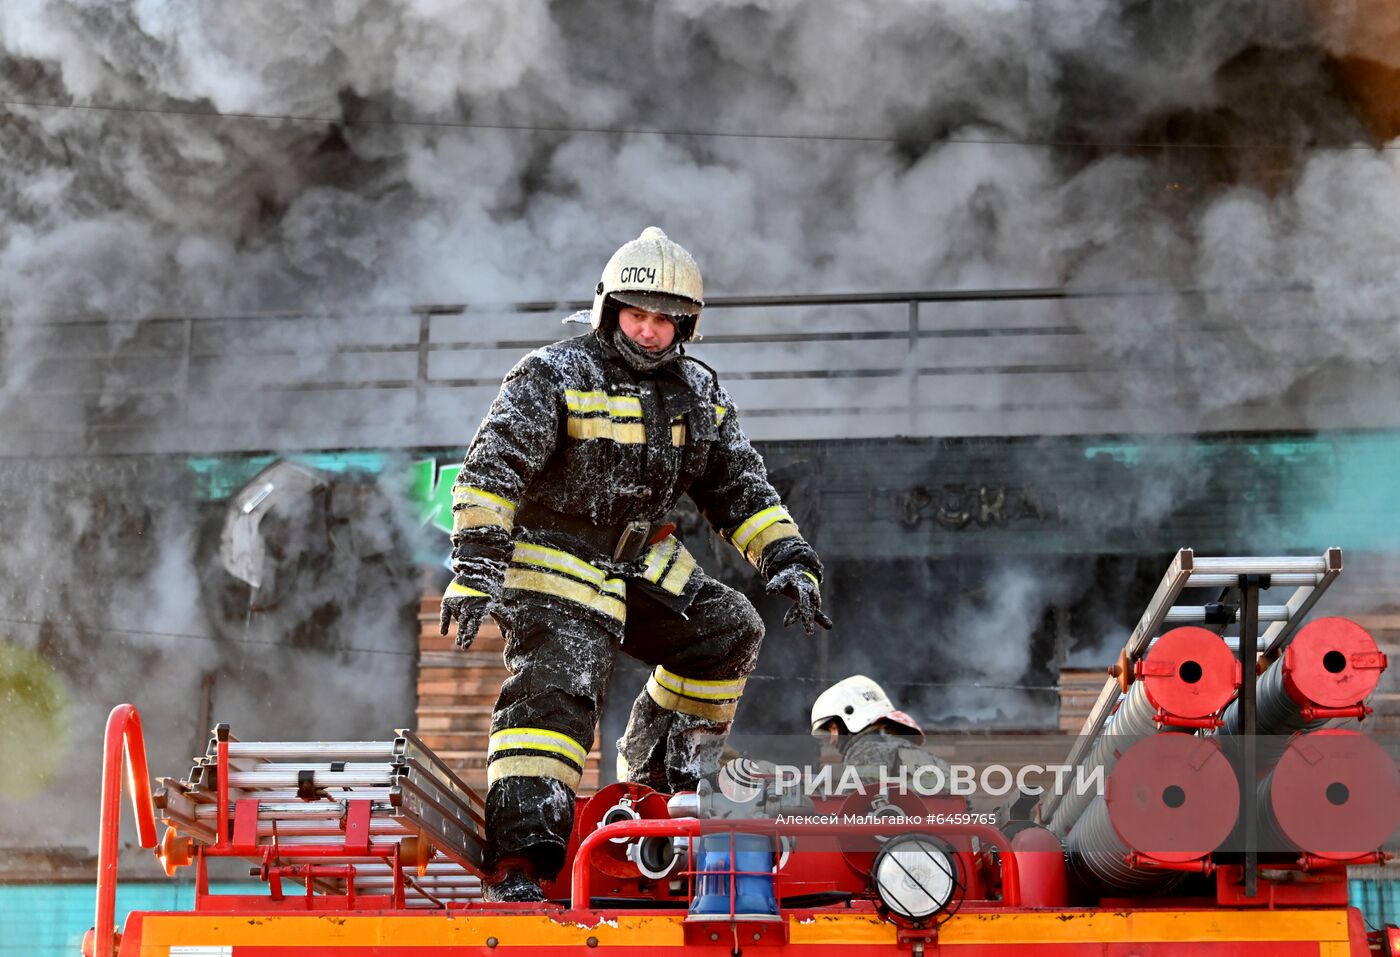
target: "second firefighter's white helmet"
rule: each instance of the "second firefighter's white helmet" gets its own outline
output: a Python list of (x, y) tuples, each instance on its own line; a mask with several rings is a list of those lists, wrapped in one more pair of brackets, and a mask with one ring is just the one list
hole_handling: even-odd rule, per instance
[(896, 709), (881, 687), (873, 680), (863, 675), (853, 675), (835, 684), (819, 695), (811, 709), (811, 731), (816, 735), (833, 719), (839, 721), (847, 734), (856, 734), (880, 719), (884, 719), (918, 732), (920, 726), (905, 713)]
[(597, 285), (590, 316), (592, 326), (596, 331), (602, 324), (605, 303), (610, 297), (625, 305), (678, 317), (690, 317), (690, 322), (678, 323), (678, 328), (687, 329), (686, 339), (693, 338), (704, 301), (700, 270), (690, 253), (673, 241), (658, 227), (649, 226), (635, 239), (621, 246), (609, 260)]

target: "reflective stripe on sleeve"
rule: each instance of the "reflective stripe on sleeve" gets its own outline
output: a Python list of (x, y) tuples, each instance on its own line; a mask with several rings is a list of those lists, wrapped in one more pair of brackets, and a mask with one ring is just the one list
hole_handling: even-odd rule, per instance
[(505, 498), (476, 487), (460, 485), (453, 488), (453, 531), (482, 526), (498, 526), (508, 532), (512, 531), (516, 505)]
[(745, 557), (756, 567), (765, 549), (774, 542), (785, 539), (799, 537), (800, 533), (796, 525), (789, 522), (781, 522), (770, 526), (752, 538), (744, 550)]
[(719, 405), (715, 405), (716, 421), (717, 426), (722, 424), (725, 417), (728, 411), (727, 407)]
[(776, 523), (784, 521), (792, 522), (791, 516), (783, 506), (777, 505), (762, 510), (748, 518), (736, 528), (731, 537), (733, 544), (742, 551), (746, 551), (751, 540), (761, 532)]
[(475, 589), (454, 581), (448, 584), (444, 597), (458, 596), (475, 597), (491, 597), (488, 593)]
[(476, 506), (461, 506), (453, 508), (453, 531), (457, 532), (472, 528), (492, 526), (501, 528), (508, 533), (512, 530), (512, 523), (510, 519), (503, 516), (496, 511)]

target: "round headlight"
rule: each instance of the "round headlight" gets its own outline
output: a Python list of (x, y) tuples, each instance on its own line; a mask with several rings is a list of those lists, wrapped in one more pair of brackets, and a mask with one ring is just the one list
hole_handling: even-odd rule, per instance
[(952, 901), (959, 883), (956, 863), (952, 852), (943, 844), (929, 837), (918, 835), (904, 835), (888, 841), (877, 857), (871, 872), (876, 892), (879, 898), (892, 913), (913, 920), (924, 920), (946, 908)]

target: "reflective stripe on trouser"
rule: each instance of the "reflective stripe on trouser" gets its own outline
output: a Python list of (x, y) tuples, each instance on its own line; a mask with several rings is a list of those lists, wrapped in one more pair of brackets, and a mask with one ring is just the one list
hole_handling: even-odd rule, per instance
[[(579, 613), (543, 593), (507, 590), (500, 613), (505, 641), (505, 662), (510, 674), (502, 686), (492, 718), (486, 806), (487, 867), (506, 855), (526, 854), (536, 859), (545, 877), (562, 865), (573, 822), (574, 800), (592, 743), (600, 705), (611, 676), (621, 628), (597, 616)], [(528, 556), (568, 564), (557, 556), (541, 550)]]
[[(512, 757), (527, 756), (539, 764), (493, 766), (487, 799), (488, 865), (504, 856), (525, 852), (547, 862), (545, 875), (562, 864), (573, 821), (573, 788), (559, 777), (504, 772), (508, 769), (540, 770), (548, 762), (563, 769), (569, 754), (535, 748), (591, 749), (601, 701), (610, 682), (621, 631), (597, 616), (582, 615), (527, 590), (506, 594), (501, 613), (506, 641), (505, 660), (511, 675), (503, 685), (493, 718), (493, 744), (526, 745), (525, 749), (496, 749), (492, 766)], [(762, 623), (743, 595), (699, 573), (696, 597), (684, 618), (638, 589), (629, 589), (624, 651), (655, 668), (659, 663), (671, 674), (734, 684), (751, 672), (762, 638)], [(637, 699), (649, 709), (638, 717), (636, 706), (623, 743), (633, 779), (656, 781), (666, 791), (671, 780), (692, 787), (701, 775), (715, 771), (729, 722), (661, 709), (643, 689)]]
[(587, 755), (586, 747), (565, 734), (540, 728), (517, 727), (499, 730), (491, 734), (488, 755), (488, 785), (504, 777), (519, 776), (549, 777), (561, 781), (570, 789), (578, 789)]
[(630, 604), (628, 626), (623, 646), (632, 656), (655, 663), (653, 672), (634, 703), (625, 733), (617, 743), (619, 779), (640, 783), (666, 793), (693, 789), (701, 778), (714, 773), (748, 676), (756, 661), (763, 636), (763, 622), (742, 594), (705, 577), (680, 629), (689, 640), (663, 645), (654, 638), (667, 625), (660, 602), (639, 600)]
[(599, 568), (586, 560), (563, 550), (533, 543), (516, 542), (503, 582), (503, 588), (508, 591), (532, 592), (565, 600), (603, 615), (620, 626), (626, 619), (626, 584), (622, 579), (610, 578)]
[(746, 678), (711, 680), (687, 678), (676, 674), (658, 665), (648, 680), (646, 690), (651, 699), (665, 709), (717, 721), (732, 721), (742, 694)]

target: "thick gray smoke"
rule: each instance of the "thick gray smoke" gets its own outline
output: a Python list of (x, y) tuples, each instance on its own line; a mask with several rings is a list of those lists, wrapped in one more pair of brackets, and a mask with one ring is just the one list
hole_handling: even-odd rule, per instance
[[(1311, 16), (1326, 5), (1258, 0), (1129, 4), (1096, 0), (948, 2), (679, 0), (670, 4), (433, 0), (391, 5), (364, 0), (303, 5), (7, 0), (0, 13), (0, 337), (0, 415), (38, 430), (76, 421), (79, 438), (52, 447), (98, 449), (113, 417), (172, 414), (139, 395), (143, 366), (108, 361), (149, 327), (135, 323), (56, 327), (58, 318), (360, 310), (404, 316), (412, 303), (574, 298), (588, 293), (608, 252), (657, 221), (704, 263), (712, 295), (1002, 286), (1312, 286), (1294, 297), (1238, 293), (1063, 304), (1059, 320), (1087, 330), (1086, 355), (1133, 371), (1086, 387), (1108, 405), (1155, 415), (1168, 399), (1180, 432), (1212, 425), (1220, 411), (1290, 399), (1299, 427), (1313, 424), (1309, 391), (1342, 369), (1349, 381), (1382, 381), (1400, 346), (1388, 309), (1400, 255), (1397, 154), (1370, 150), (1367, 129), (1333, 82), (1328, 55), (1394, 56), (1351, 20)], [(112, 516), (51, 497), (14, 505), (1, 584), (11, 618), (81, 623), (80, 633), (108, 641), (102, 627), (199, 632), (195, 517), (138, 476), (92, 479), (144, 517), (143, 559), (101, 545)], [(1011, 566), (994, 572), (1000, 601), (953, 606), (940, 633), (970, 646), (1034, 625), (1041, 605), (1075, 588), (1029, 581)], [(281, 367), (269, 356), (216, 371), (221, 376), (378, 378), (342, 356)], [(329, 404), (280, 398), (249, 407), (233, 447), (245, 448), (272, 411), (315, 429)], [(191, 650), (181, 671), (165, 656), (130, 678), (191, 693), (205, 654)], [(1147, 522), (1198, 476), (1157, 471), (1135, 514)], [(279, 347), (312, 356), (340, 333), (319, 323), (287, 324)], [(1010, 682), (1026, 667), (1007, 641), (982, 676)], [(87, 365), (41, 361), (55, 341), (90, 343)], [(14, 625), (14, 644), (53, 651), (51, 637)], [(354, 446), (362, 422), (327, 433), (321, 447)], [(80, 387), (96, 392), (96, 404), (33, 396)], [(1383, 390), (1356, 412), (1358, 423), (1391, 407)], [(389, 424), (413, 421), (412, 404), (386, 411)], [(347, 633), (356, 647), (379, 633), (373, 624)], [(305, 684), (327, 685), (312, 659), (305, 663)], [(515, 357), (501, 358), (478, 374), (498, 377)], [(1092, 415), (1060, 431), (1100, 431)], [(975, 321), (1017, 321), (1010, 307)]]
[[(1297, 279), (1302, 263), (1309, 277), (1352, 284), (1381, 276), (1395, 245), (1352, 235), (1358, 213), (1394, 202), (1387, 156), (1309, 150), (1363, 144), (1365, 131), (1331, 90), (1311, 21), (1297, 4), (948, 3), (420, 4), (398, 9), (362, 1), (302, 12), (234, 2), (215, 9), (27, 0), (0, 11), (6, 98), (172, 113), (7, 108), (3, 276), (8, 315), (193, 311), (573, 296), (587, 291), (601, 255), (651, 217), (693, 246), (719, 290), (770, 291), (1034, 283)], [(1248, 150), (1129, 151), (1113, 144), (1176, 141), (1282, 148), (1263, 162)], [(394, 125), (395, 120), (565, 129), (670, 130), (666, 136)], [(190, 116), (181, 111), (325, 117), (328, 123)], [(1289, 172), (1267, 193), (1248, 181), (1250, 167), (1285, 165)], [(1038, 144), (1065, 140), (1105, 145), (1056, 151)], [(1338, 241), (1369, 256), (1339, 256)]]

